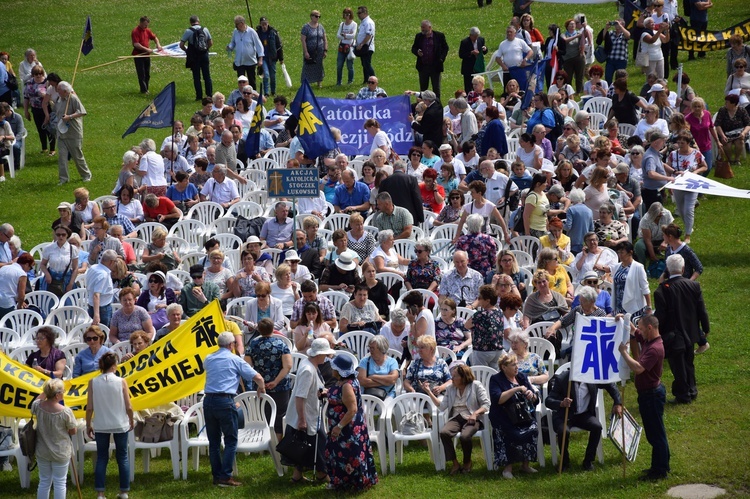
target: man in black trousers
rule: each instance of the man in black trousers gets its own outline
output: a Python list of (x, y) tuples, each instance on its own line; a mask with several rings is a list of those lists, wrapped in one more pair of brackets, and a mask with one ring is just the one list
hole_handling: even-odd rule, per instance
[(449, 48), (444, 34), (433, 30), (430, 20), (424, 20), (421, 24), (421, 31), (415, 37), (411, 51), (417, 57), (416, 64), (416, 68), (419, 74), (420, 91), (426, 91), (430, 82), (438, 100), (440, 100), (441, 90), (440, 82), (442, 73), (444, 70), (444, 62), (449, 52)]
[(463, 75), (464, 89), (467, 94), (473, 90), (472, 80), (473, 74), (485, 71), (484, 56), (488, 50), (485, 44), (485, 39), (480, 36), (480, 31), (478, 27), (471, 27), (469, 36), (460, 42), (459, 51), (459, 57), (461, 60), (461, 74)]

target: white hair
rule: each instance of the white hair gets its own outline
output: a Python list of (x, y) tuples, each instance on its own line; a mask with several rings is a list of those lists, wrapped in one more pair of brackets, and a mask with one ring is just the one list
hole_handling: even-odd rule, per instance
[(390, 229), (386, 229), (378, 232), (377, 239), (378, 243), (381, 244), (386, 241), (390, 238), (394, 236), (394, 232)]
[(65, 81), (60, 81), (57, 86), (57, 90), (58, 92), (62, 91), (64, 92), (71, 93), (73, 92), (73, 88), (71, 84)]
[(683, 257), (679, 254), (674, 254), (667, 257), (666, 262), (666, 266), (668, 271), (670, 275), (678, 275), (682, 274), (685, 265)]
[(588, 303), (595, 303), (598, 296), (598, 292), (593, 288), (589, 286), (582, 286), (578, 294), (579, 298), (581, 302), (585, 301)]
[(586, 195), (582, 189), (576, 188), (572, 188), (568, 196), (572, 204), (580, 204), (585, 202)]
[(407, 320), (406, 313), (405, 309), (393, 309), (390, 314), (390, 320), (391, 324), (401, 325), (405, 325)]
[(131, 150), (129, 150), (124, 153), (123, 158), (123, 162), (125, 165), (138, 162), (139, 158), (138, 159), (138, 154)]
[(470, 30), (470, 36), (475, 36), (473, 35), (479, 36), (481, 33), (478, 27), (471, 27)]
[(147, 138), (142, 141), (139, 146), (144, 152), (148, 152), (155, 151), (156, 149), (156, 145), (153, 139), (149, 139)]
[(217, 344), (221, 347), (225, 348), (232, 344), (235, 340), (234, 334), (228, 331), (224, 331), (218, 335)]
[(475, 234), (480, 232), (484, 224), (484, 220), (482, 216), (478, 214), (472, 214), (467, 217), (466, 224), (467, 229), (471, 234)]

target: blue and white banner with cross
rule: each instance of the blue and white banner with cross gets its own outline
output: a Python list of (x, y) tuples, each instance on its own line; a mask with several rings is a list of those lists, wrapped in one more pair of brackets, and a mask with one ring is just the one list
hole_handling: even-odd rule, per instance
[(629, 378), (630, 373), (618, 349), (619, 345), (629, 339), (629, 330), (624, 329), (625, 322), (611, 317), (593, 317), (576, 314), (575, 331), (572, 347), (571, 370), (571, 380), (584, 383), (601, 384), (616, 382)]

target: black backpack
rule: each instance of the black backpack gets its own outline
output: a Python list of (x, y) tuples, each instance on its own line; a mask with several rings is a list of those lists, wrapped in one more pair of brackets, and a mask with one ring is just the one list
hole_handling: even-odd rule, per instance
[(190, 45), (196, 52), (201, 53), (207, 53), (209, 48), (208, 43), (208, 38), (205, 29), (201, 27), (192, 27), (190, 28), (193, 33), (193, 41)]

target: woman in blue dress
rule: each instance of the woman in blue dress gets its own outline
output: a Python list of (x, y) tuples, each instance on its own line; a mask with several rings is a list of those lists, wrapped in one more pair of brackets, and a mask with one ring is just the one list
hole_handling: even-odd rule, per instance
[(326, 466), (330, 479), (327, 488), (337, 490), (365, 490), (376, 484), (378, 480), (362, 403), (356, 367), (348, 356), (338, 355), (330, 363), (336, 382), (328, 391), (328, 403), (327, 416), (330, 429), (328, 435), (325, 451)]

